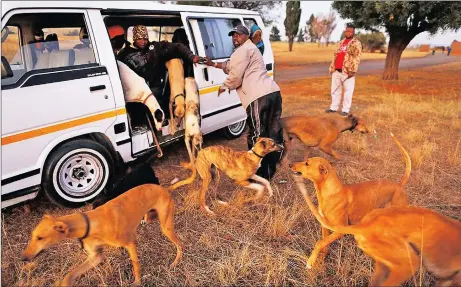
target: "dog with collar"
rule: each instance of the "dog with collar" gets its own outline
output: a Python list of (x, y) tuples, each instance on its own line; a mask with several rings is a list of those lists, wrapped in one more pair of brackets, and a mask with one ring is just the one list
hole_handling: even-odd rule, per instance
[[(265, 188), (267, 189), (270, 198), (273, 194), (269, 181), (255, 174), (261, 163), (264, 156), (275, 151), (280, 151), (284, 148), (277, 144), (272, 139), (260, 137), (256, 142), (252, 149), (248, 151), (236, 151), (230, 148), (223, 146), (213, 146), (205, 148), (199, 151), (197, 158), (194, 165), (187, 163), (181, 163), (182, 166), (192, 170), (192, 175), (187, 179), (176, 183), (171, 187), (174, 189), (184, 185), (191, 184), (196, 178), (197, 171), (202, 179), (202, 186), (200, 194), (200, 200), (201, 208), (209, 215), (216, 214), (206, 205), (206, 193), (211, 182), (212, 178), (211, 170), (214, 165), (218, 170), (223, 172), (237, 184), (256, 191), (256, 195), (249, 200), (256, 200), (262, 197)], [(251, 183), (250, 180), (251, 179), (260, 183)], [(222, 204), (227, 204), (227, 202), (219, 201)]]
[[(176, 132), (177, 126), (181, 121), (185, 114), (185, 94), (184, 96), (185, 84), (183, 62), (179, 59), (175, 58), (170, 60), (166, 62), (166, 66), (168, 70), (168, 76), (170, 88), (170, 97), (169, 106), (170, 118), (171, 120), (169, 125), (170, 133), (173, 136)], [(173, 120), (176, 116), (177, 121)]]
[(342, 132), (349, 131), (358, 131), (362, 133), (367, 133), (369, 132), (363, 119), (350, 114), (348, 117), (343, 117), (338, 115), (318, 116), (292, 116), (281, 118), (279, 123), (283, 126), (284, 142), (285, 149), (281, 161), (287, 164), (286, 157), (291, 146), (293, 137), (298, 138), (305, 146), (305, 158), (307, 158), (308, 148), (317, 147), (324, 152), (332, 156), (336, 159), (340, 158), (339, 154), (333, 150), (332, 145), (339, 137)]
[(176, 246), (176, 257), (170, 267), (177, 266), (182, 256), (183, 244), (177, 236), (174, 229), (174, 203), (170, 194), (170, 190), (159, 185), (145, 184), (134, 188), (101, 206), (91, 211), (75, 213), (57, 218), (46, 214), (32, 232), (29, 242), (22, 256), (23, 261), (30, 261), (47, 248), (67, 238), (76, 238), (81, 240), (83, 247), (88, 254), (88, 259), (74, 270), (67, 274), (59, 285), (64, 286), (70, 286), (77, 277), (96, 266), (104, 260), (104, 256), (102, 252), (102, 246), (107, 245), (115, 247), (124, 247), (128, 252), (132, 262), (135, 280), (134, 285), (141, 285), (141, 270), (135, 244), (137, 227), (143, 218), (148, 222), (153, 222), (154, 215), (158, 215), (162, 233)]
[[(195, 158), (195, 153), (202, 149), (203, 140), (203, 136), (200, 128), (201, 126), (200, 106), (199, 95), (197, 85), (195, 79), (192, 77), (187, 77), (185, 80), (186, 102), (185, 121), (185, 142), (186, 146), (189, 156), (191, 164), (194, 164)], [(191, 141), (192, 143), (192, 149), (191, 146)]]
[[(403, 177), (398, 183), (387, 180), (380, 180), (366, 181), (358, 183), (345, 185), (339, 179), (335, 170), (328, 161), (322, 158), (311, 158), (304, 162), (295, 163), (290, 167), (294, 173), (313, 182), (317, 195), (320, 213), (335, 225), (353, 225), (358, 223), (366, 214), (375, 209), (387, 207), (404, 207), (408, 205), (408, 200), (405, 192), (404, 187), (408, 180), (411, 172), (411, 160), (408, 154), (398, 140), (391, 134), (392, 138), (399, 148), (405, 159), (406, 167)], [(322, 239), (317, 242), (307, 262), (307, 267), (310, 268), (314, 265), (320, 252), (325, 255), (330, 244), (344, 235), (340, 233), (334, 233), (330, 234), (328, 229), (322, 227)]]
[(165, 115), (158, 102), (154, 95), (152, 93), (149, 87), (143, 78), (139, 76), (125, 64), (122, 62), (117, 60), (117, 62), (122, 82), (122, 86), (126, 102), (138, 102), (142, 103), (147, 106), (151, 113), (153, 117), (155, 123), (155, 127), (159, 132), (162, 128), (163, 122), (165, 119)]
[(350, 234), (354, 236), (358, 246), (362, 251), (374, 259), (375, 263), (374, 273), (370, 282), (369, 286), (398, 286), (413, 277), (421, 264), (438, 279), (435, 286), (461, 286), (461, 222), (455, 220), (428, 209), (416, 207), (391, 207), (383, 209), (376, 209), (367, 214), (358, 224), (350, 226), (331, 223), (325, 216), (321, 215), (311, 200), (301, 178), (295, 177), (296, 182), (308, 206), (316, 218), (324, 227), (338, 234)]

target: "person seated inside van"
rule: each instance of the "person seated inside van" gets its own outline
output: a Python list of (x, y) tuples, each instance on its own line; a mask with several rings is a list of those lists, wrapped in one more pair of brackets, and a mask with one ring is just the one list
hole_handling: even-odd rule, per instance
[(95, 63), (95, 59), (93, 51), (90, 46), (90, 41), (86, 27), (82, 27), (80, 30), (79, 35), (79, 39), (81, 43), (77, 44), (73, 48), (75, 52), (75, 60), (74, 65), (81, 65), (86, 64)]
[(78, 44), (73, 47), (73, 49), (83, 50), (84, 49), (89, 49), (90, 47), (90, 42), (88, 34), (86, 27), (82, 27), (80, 30), (79, 35), (79, 39), (81, 43)]
[(168, 111), (169, 95), (163, 96), (164, 83), (166, 72), (166, 62), (174, 58), (179, 58), (188, 63), (198, 63), (200, 58), (192, 53), (191, 49), (180, 43), (172, 43), (165, 41), (157, 42), (149, 40), (148, 32), (146, 26), (142, 25), (138, 25), (133, 28), (133, 46), (126, 46), (118, 53), (117, 58), (124, 63), (139, 75), (145, 79), (153, 94), (161, 104), (163, 111)]
[(45, 47), (44, 42), (45, 41), (44, 36), (44, 32), (40, 29), (36, 29), (34, 32), (34, 40), (33, 40), (28, 43), (31, 50), (31, 54), (32, 58), (33, 66), (37, 63), (37, 54), (41, 54), (45, 51)]
[(47, 34), (44, 44), (46, 49), (50, 54), (52, 51), (56, 51), (59, 50), (59, 44), (57, 34), (53, 33), (48, 35)]

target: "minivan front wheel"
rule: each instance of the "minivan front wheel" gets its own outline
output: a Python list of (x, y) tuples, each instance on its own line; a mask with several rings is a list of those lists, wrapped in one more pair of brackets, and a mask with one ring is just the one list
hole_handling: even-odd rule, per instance
[(113, 172), (113, 160), (106, 148), (100, 144), (91, 140), (79, 139), (64, 144), (51, 154), (45, 166), (43, 177), (43, 187), (46, 194), (50, 201), (62, 207), (74, 208), (82, 206), (89, 202), (102, 192), (104, 188), (109, 182)]
[(238, 122), (223, 128), (222, 131), (224, 136), (228, 139), (234, 139), (240, 137), (243, 132), (244, 132), (246, 125), (246, 120), (245, 120)]

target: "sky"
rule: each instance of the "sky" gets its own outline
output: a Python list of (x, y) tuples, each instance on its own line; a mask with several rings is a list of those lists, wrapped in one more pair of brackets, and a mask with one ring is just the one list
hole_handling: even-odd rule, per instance
[[(438, 33), (432, 37), (426, 32), (418, 34), (410, 43), (409, 46), (421, 44), (441, 45), (446, 46), (451, 44), (454, 39), (461, 41), (461, 28), (456, 32), (448, 31), (444, 33)], [(327, 14), (329, 11), (333, 1), (301, 1), (301, 8), (302, 10), (300, 22), (300, 27), (304, 27), (311, 14), (315, 15), (319, 13)], [(281, 15), (276, 22), (282, 36), (282, 40), (286, 40), (285, 33), (285, 28), (283, 24), (286, 14), (286, 1), (284, 1), (278, 11), (274, 10), (274, 15)], [(338, 41), (344, 28), (347, 21), (337, 16), (337, 26), (331, 36), (330, 41)], [(267, 30), (271, 31), (269, 26)]]

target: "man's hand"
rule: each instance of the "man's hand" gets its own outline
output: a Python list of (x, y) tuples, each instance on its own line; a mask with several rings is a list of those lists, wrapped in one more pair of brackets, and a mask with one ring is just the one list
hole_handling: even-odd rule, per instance
[(194, 64), (199, 63), (200, 59), (200, 57), (195, 55), (193, 59), (193, 62)]
[(207, 61), (204, 62), (205, 65), (210, 66), (214, 66), (215, 64), (209, 57), (205, 57), (203, 58)]
[(351, 78), (355, 76), (355, 73), (353, 72), (348, 72), (348, 78)]
[(228, 88), (226, 86), (222, 85), (219, 87), (218, 96), (219, 98), (220, 94), (221, 94)]

